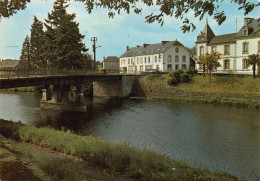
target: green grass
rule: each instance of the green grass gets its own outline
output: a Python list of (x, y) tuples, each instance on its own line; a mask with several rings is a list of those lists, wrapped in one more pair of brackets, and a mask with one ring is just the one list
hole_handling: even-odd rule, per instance
[[(219, 172), (211, 172), (203, 168), (192, 168), (187, 162), (172, 159), (166, 156), (157, 154), (157, 153), (143, 149), (137, 149), (125, 143), (117, 144), (110, 143), (101, 139), (88, 136), (81, 136), (66, 132), (58, 131), (48, 128), (36, 128), (32, 126), (24, 125), (3, 120), (0, 120), (1, 125), (0, 128), (0, 134), (6, 135), (10, 137), (15, 134), (16, 140), (18, 135), (20, 141), (28, 142), (34, 144), (71, 155), (90, 162), (98, 166), (101, 166), (109, 171), (119, 173), (135, 179), (150, 180), (229, 180), (237, 180), (237, 178), (227, 173)], [(7, 134), (8, 130), (12, 133)], [(9, 128), (13, 125), (13, 128)], [(55, 168), (55, 163), (53, 163)]]
[(211, 93), (221, 93), (242, 94), (251, 94), (260, 95), (260, 78), (253, 79), (252, 77), (236, 77), (220, 76), (216, 76), (212, 77), (212, 83), (209, 83), (209, 79), (208, 77), (198, 76), (194, 76), (192, 82), (189, 83), (185, 83), (178, 85), (178, 88), (190, 91), (202, 92)]
[(219, 104), (229, 105), (232, 106), (245, 107), (260, 108), (260, 101), (248, 100), (243, 100), (229, 99), (211, 98), (192, 97), (171, 97), (155, 96), (151, 96), (147, 98), (150, 99), (156, 99), (169, 100), (182, 101), (195, 102), (202, 103)]

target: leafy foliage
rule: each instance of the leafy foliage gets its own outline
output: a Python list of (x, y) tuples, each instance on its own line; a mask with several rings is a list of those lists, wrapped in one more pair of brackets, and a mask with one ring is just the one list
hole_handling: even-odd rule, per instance
[[(138, 3), (142, 3), (147, 6), (159, 6), (159, 11), (157, 14), (151, 13), (146, 16), (146, 22), (150, 23), (157, 22), (162, 26), (164, 24), (164, 20), (165, 16), (174, 17), (177, 19), (183, 19), (183, 25), (181, 28), (183, 32), (187, 32), (195, 30), (196, 26), (187, 18), (187, 15), (190, 11), (196, 17), (198, 17), (201, 21), (205, 15), (213, 16), (213, 17), (217, 22), (220, 26), (226, 19), (225, 11), (220, 11), (219, 4), (225, 0), (213, 0), (209, 1), (201, 0), (184, 0), (180, 1), (166, 0), (155, 0), (157, 1), (149, 0), (124, 0), (126, 1), (118, 0), (104, 0), (100, 1), (92, 0), (75, 0), (84, 3), (86, 9), (89, 14), (93, 11), (93, 9), (98, 7), (102, 8), (106, 8), (110, 10), (108, 16), (112, 18), (117, 14), (119, 14), (123, 11), (129, 14), (132, 11), (137, 14), (141, 14), (143, 9), (138, 7)], [(0, 2), (0, 17), (8, 17), (14, 14), (19, 10), (26, 8), (26, 3), (30, 2), (30, 0), (18, 0), (14, 1), (4, 0)], [(260, 5), (260, 2), (253, 2), (249, 0), (231, 0), (231, 3), (238, 4), (240, 9), (244, 10), (244, 15), (248, 15), (255, 7)]]
[(192, 78), (190, 74), (186, 73), (182, 73), (184, 74), (181, 74), (180, 78), (181, 76), (181, 82), (186, 83), (190, 82)]
[(192, 75), (185, 72), (182, 70), (179, 69), (175, 70), (169, 73), (169, 78), (167, 82), (168, 85), (175, 85), (181, 82), (184, 83), (190, 82), (192, 78)]
[(247, 63), (247, 66), (252, 65), (253, 73), (253, 78), (255, 78), (256, 65), (260, 66), (260, 55), (258, 54), (252, 54), (247, 56), (249, 57), (246, 59)]
[(211, 84), (211, 74), (213, 70), (214, 69), (215, 69), (220, 66), (221, 66), (219, 62), (218, 61), (220, 58), (221, 54), (218, 52), (214, 52), (214, 51), (209, 54), (207, 53), (206, 55), (199, 57), (199, 59), (198, 63), (201, 64), (205, 65), (205, 69), (209, 71), (210, 82)]

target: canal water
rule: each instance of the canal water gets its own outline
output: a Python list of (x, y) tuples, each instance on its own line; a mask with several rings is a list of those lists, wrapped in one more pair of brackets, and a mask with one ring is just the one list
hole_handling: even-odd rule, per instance
[(79, 134), (86, 135), (90, 135), (114, 142), (127, 142), (138, 147), (144, 147), (162, 154), (165, 154), (175, 159), (181, 159), (187, 161), (193, 165), (198, 167), (202, 166), (212, 170), (226, 171), (239, 177), (249, 180), (254, 180), (256, 175), (260, 176), (260, 111), (253, 108), (242, 108), (220, 105), (216, 105), (192, 103), (185, 103), (165, 101), (148, 101), (137, 99), (118, 100), (100, 99), (88, 99), (87, 113), (63, 113), (44, 111), (39, 108), (39, 102), (42, 95), (29, 93), (6, 93), (0, 92), (0, 118), (12, 120), (34, 125), (39, 127), (46, 126), (51, 126), (57, 129), (69, 129)]

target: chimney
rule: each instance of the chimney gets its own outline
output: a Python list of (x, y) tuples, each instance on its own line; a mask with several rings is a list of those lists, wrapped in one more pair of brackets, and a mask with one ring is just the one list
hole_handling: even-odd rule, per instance
[(143, 44), (144, 48), (148, 46), (149, 45), (151, 44), (147, 44), (145, 43)]
[(164, 45), (170, 41), (161, 41), (161, 44)]
[(129, 46), (126, 46), (126, 50), (128, 51), (129, 50)]
[(252, 19), (253, 21), (253, 18), (246, 18), (248, 17), (244, 18), (244, 26), (247, 26)]

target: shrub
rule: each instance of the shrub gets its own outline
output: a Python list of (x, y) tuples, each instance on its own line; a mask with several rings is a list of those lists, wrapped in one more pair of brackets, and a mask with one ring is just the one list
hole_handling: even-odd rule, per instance
[(197, 74), (198, 71), (193, 69), (189, 69), (186, 73), (192, 76), (195, 76), (193, 75)]
[(182, 73), (184, 74), (181, 74), (181, 82), (186, 83), (191, 81), (191, 75), (186, 73)]
[(175, 77), (171, 77), (173, 78), (169, 78), (167, 82), (169, 86), (170, 85), (175, 85), (179, 83), (179, 80)]
[(172, 78), (174, 77), (180, 80), (180, 75), (184, 73), (184, 71), (179, 69), (175, 70), (169, 73), (169, 77), (173, 77)]

